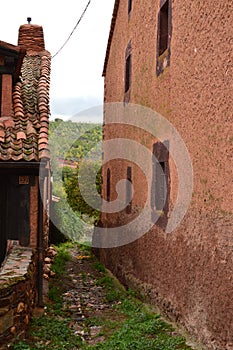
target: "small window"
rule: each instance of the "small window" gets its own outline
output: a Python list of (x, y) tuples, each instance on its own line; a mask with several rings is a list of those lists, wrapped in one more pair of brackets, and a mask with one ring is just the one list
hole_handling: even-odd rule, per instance
[(132, 209), (132, 177), (132, 169), (131, 167), (127, 167), (127, 181), (128, 179), (126, 186), (126, 203), (128, 203), (126, 207), (126, 213), (129, 214), (131, 213)]
[(130, 15), (132, 8), (132, 0), (128, 0), (128, 15)]
[(124, 89), (125, 95), (124, 102), (128, 103), (130, 99), (130, 90), (132, 79), (132, 42), (130, 41), (126, 49), (125, 60), (125, 85)]
[(157, 76), (162, 73), (165, 68), (170, 65), (170, 50), (171, 28), (172, 30), (171, 21), (171, 0), (161, 0), (160, 3), (160, 8), (158, 16), (158, 23), (157, 46), (157, 68), (156, 70)]
[(167, 141), (162, 142), (156, 142), (153, 146), (153, 163), (152, 183), (151, 192), (151, 205), (152, 211), (157, 212), (157, 213), (166, 217), (169, 209), (170, 185), (170, 181), (169, 158), (169, 142)]
[(159, 39), (159, 56), (161, 56), (168, 48), (168, 1), (166, 1), (160, 11), (160, 16)]
[(107, 186), (106, 190), (107, 194), (107, 199), (108, 203), (110, 201), (110, 197), (111, 183), (111, 175), (109, 167), (107, 170)]
[(132, 63), (131, 54), (127, 57), (126, 62), (125, 79), (125, 92), (128, 92), (129, 89), (131, 84), (131, 67)]
[(166, 184), (165, 173), (165, 162), (156, 162), (155, 167), (155, 207), (157, 211), (163, 211), (164, 209), (166, 197), (165, 192), (166, 194), (166, 187), (165, 189)]

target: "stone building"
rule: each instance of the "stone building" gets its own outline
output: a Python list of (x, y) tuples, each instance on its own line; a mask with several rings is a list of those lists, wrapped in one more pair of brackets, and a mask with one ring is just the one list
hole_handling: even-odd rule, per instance
[(2, 266), (0, 273), (0, 339), (20, 333), (29, 322), (33, 305), (37, 302), (43, 305), (43, 259), (48, 240), (48, 212), (50, 197), (50, 157), (48, 144), (49, 112), (50, 58), (50, 53), (45, 48), (43, 30), (41, 26), (29, 24), (22, 25), (19, 29), (18, 46), (13, 45), (0, 41), (0, 179), (0, 208), (1, 212), (0, 233), (0, 262)]
[[(159, 217), (150, 229), (127, 244), (102, 244), (103, 249), (98, 249), (98, 254), (107, 267), (128, 286), (132, 286), (156, 305), (169, 317), (185, 327), (197, 339), (211, 349), (233, 349), (233, 305), (232, 300), (233, 288), (233, 238), (232, 234), (233, 214), (233, 187), (232, 176), (233, 142), (232, 112), (233, 106), (232, 62), (233, 52), (233, 4), (231, 0), (215, 2), (211, 1), (151, 0), (116, 0), (114, 8), (104, 67), (105, 89), (104, 141), (103, 152), (103, 196), (107, 203), (117, 199), (116, 184), (123, 179), (128, 179), (125, 189), (126, 207), (118, 213), (102, 213), (102, 226), (108, 231), (129, 223), (142, 209), (148, 198), (149, 209)], [(111, 159), (109, 141), (118, 138), (131, 140), (146, 147), (156, 159), (147, 164), (148, 184), (140, 166), (120, 156)], [(190, 159), (190, 164), (180, 163), (181, 168), (177, 170), (177, 162), (172, 157), (174, 142), (172, 134), (153, 135), (153, 128), (159, 130), (158, 120), (156, 112), (165, 119), (178, 133), (186, 146)], [(179, 186), (183, 186), (184, 194), (190, 192), (189, 204), (180, 223), (168, 233), (167, 226), (178, 200)], [(149, 111), (151, 132), (147, 126), (139, 125), (138, 120), (143, 121), (143, 109), (134, 105), (144, 106)], [(183, 185), (186, 169), (189, 173), (190, 182)], [(138, 159), (142, 156), (134, 149)]]

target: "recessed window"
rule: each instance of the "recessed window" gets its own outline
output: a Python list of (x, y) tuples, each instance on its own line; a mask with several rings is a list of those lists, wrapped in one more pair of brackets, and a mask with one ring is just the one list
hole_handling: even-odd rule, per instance
[(157, 211), (163, 211), (164, 209), (166, 197), (166, 191), (165, 166), (165, 162), (156, 162), (155, 165), (155, 207)]
[(125, 84), (124, 89), (125, 95), (124, 100), (126, 103), (129, 102), (130, 98), (130, 89), (132, 81), (132, 42), (130, 41), (126, 49), (125, 60)]
[(157, 67), (156, 71), (157, 75), (158, 75), (163, 72), (163, 71), (170, 63), (170, 45), (172, 25), (171, 24), (171, 8), (172, 10), (171, 4), (171, 0), (161, 0), (160, 4), (160, 8), (158, 16), (158, 23), (157, 46)]
[(166, 1), (160, 11), (160, 17), (159, 40), (159, 56), (161, 55), (167, 50), (168, 46), (168, 1)]
[(128, 16), (131, 12), (132, 8), (132, 0), (128, 0)]
[(110, 201), (110, 197), (111, 183), (111, 173), (109, 167), (107, 170), (107, 187), (106, 189), (107, 199), (108, 203)]
[(125, 91), (126, 93), (129, 89), (131, 84), (131, 71), (132, 59), (131, 54), (127, 57), (126, 61), (125, 78)]
[(169, 205), (170, 187), (170, 182), (169, 159), (169, 151), (168, 147), (169, 145), (168, 141), (163, 142), (165, 143), (160, 142), (156, 142), (153, 146), (153, 170), (152, 177), (151, 200), (151, 207), (153, 211), (157, 212), (157, 214), (162, 215), (162, 214), (166, 216), (168, 212)]
[(132, 169), (129, 165), (129, 167), (127, 167), (127, 180), (128, 180), (126, 184), (126, 203), (128, 203), (126, 207), (126, 213), (129, 214), (131, 213), (132, 209)]

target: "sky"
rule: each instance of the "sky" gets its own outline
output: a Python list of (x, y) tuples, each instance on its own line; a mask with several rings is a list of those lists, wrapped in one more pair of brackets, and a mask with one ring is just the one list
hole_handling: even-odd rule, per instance
[[(83, 18), (68, 43), (58, 55), (52, 59), (51, 68), (51, 78), (50, 99), (52, 116), (71, 116), (90, 107), (102, 104), (104, 80), (102, 74), (111, 20), (114, 4), (114, 0), (92, 0)], [(46, 49), (53, 55), (56, 53), (71, 33), (87, 4), (89, 0), (69, 0), (65, 1), (43, 0), (36, 1), (32, 0), (14, 0), (5, 2), (1, 11), (0, 32), (0, 40), (17, 45), (18, 35), (18, 30), (20, 25), (27, 23), (27, 16), (32, 18), (32, 24), (43, 25)]]

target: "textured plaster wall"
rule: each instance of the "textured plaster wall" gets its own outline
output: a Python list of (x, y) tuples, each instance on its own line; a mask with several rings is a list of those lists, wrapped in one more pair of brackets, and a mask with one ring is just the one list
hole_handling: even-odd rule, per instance
[(12, 116), (13, 111), (12, 106), (12, 75), (8, 74), (2, 74), (2, 83), (1, 100), (2, 98), (1, 105), (1, 117), (8, 117)]
[[(142, 0), (134, 1), (130, 18), (128, 17), (126, 0), (121, 0), (119, 8), (105, 78), (105, 102), (116, 102), (124, 100), (125, 49), (132, 38), (132, 82), (130, 94), (130, 102), (149, 107), (160, 113), (174, 125), (184, 140), (191, 157), (194, 171), (194, 185), (192, 202), (186, 216), (174, 233), (168, 235), (156, 227), (134, 243), (120, 248), (100, 250), (99, 254), (108, 267), (124, 282), (129, 285), (135, 285), (168, 315), (182, 324), (210, 349), (219, 349), (224, 350), (233, 348), (233, 307), (232, 303), (233, 281), (233, 240), (232, 233), (233, 215), (232, 211), (233, 193), (232, 170), (233, 144), (232, 109), (233, 93), (232, 74), (233, 40), (233, 1), (185, 1), (177, 0), (172, 2), (172, 17), (171, 64), (160, 76), (156, 78), (156, 49), (158, 0)], [(108, 139), (118, 135), (132, 137), (137, 141), (143, 139), (142, 134), (136, 132), (129, 135), (122, 126), (113, 128), (106, 125), (103, 138)], [(122, 161), (121, 166), (114, 167), (114, 163), (110, 164), (113, 176), (112, 184), (113, 188), (118, 180), (125, 177), (126, 162)], [(171, 164), (171, 209), (175, 201), (177, 186), (177, 177), (174, 165)], [(134, 186), (142, 188), (141, 175), (134, 177)], [(134, 203), (143, 203), (142, 194), (138, 193), (139, 198), (134, 198)], [(104, 176), (103, 193), (105, 194), (106, 180)], [(146, 144), (150, 149), (155, 139)], [(102, 216), (106, 220), (105, 225), (112, 219)]]

